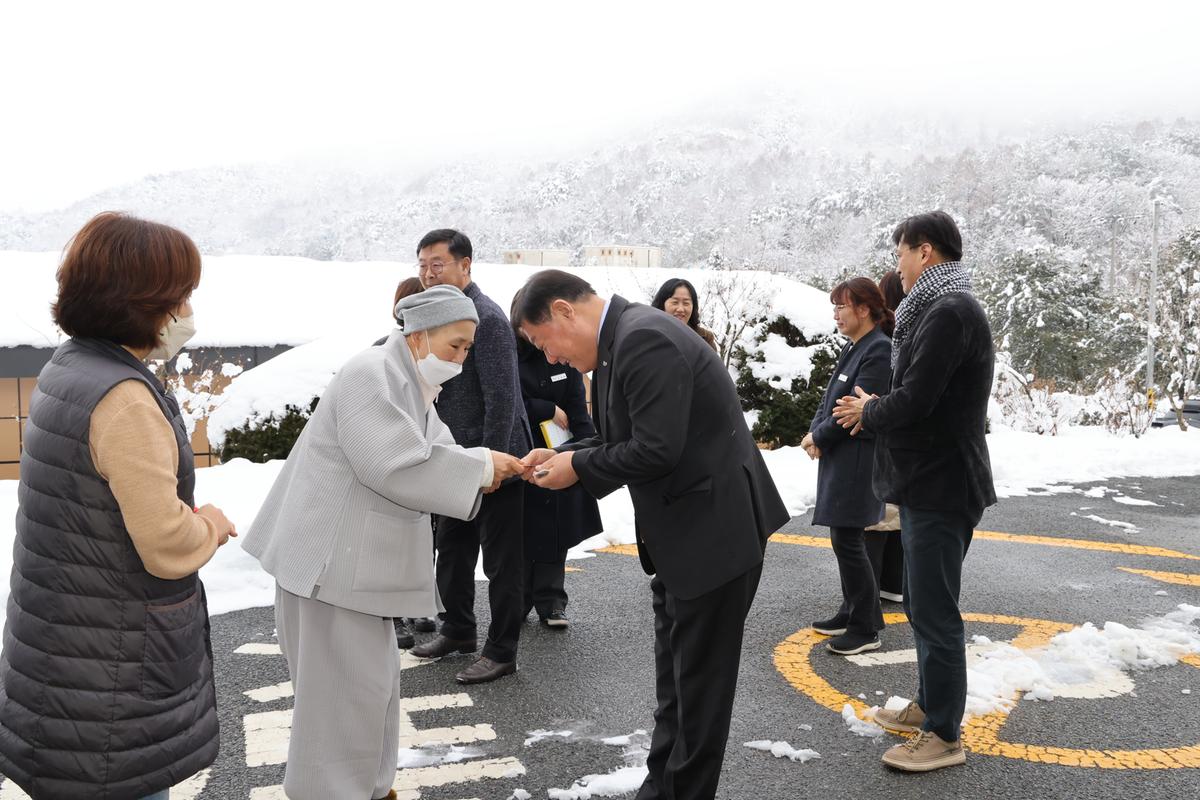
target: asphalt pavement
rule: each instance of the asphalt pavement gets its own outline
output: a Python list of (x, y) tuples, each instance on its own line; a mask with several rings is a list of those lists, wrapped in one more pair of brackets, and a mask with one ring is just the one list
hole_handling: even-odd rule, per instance
[[(721, 798), (869, 797), (904, 800), (950, 797), (1193, 798), (1200, 794), (1200, 660), (1128, 674), (1131, 684), (1113, 689), (1110, 696), (1019, 701), (1012, 710), (963, 731), (969, 749), (967, 765), (921, 776), (896, 773), (881, 765), (879, 755), (898, 738), (853, 735), (838, 710), (843, 702), (881, 703), (889, 695), (913, 695), (916, 665), (902, 655), (913, 643), (901, 614), (882, 633), (884, 658), (853, 661), (827, 654), (806, 626), (837, 609), (837, 578), (826, 530), (797, 517), (769, 545), (761, 586), (747, 625), (739, 690), (719, 794)], [(552, 788), (567, 789), (579, 778), (642, 763), (653, 709), (652, 626), (648, 581), (635, 556), (613, 551), (569, 563), (570, 629), (558, 632), (530, 623), (523, 629), (517, 675), (484, 686), (460, 687), (452, 676), (469, 662), (465, 656), (434, 663), (405, 662), (407, 768), (397, 778), (402, 797), (430, 800), (507, 800), (519, 789), (544, 799)], [(1033, 647), (1058, 631), (1088, 622), (1133, 625), (1187, 603), (1200, 606), (1200, 480), (1179, 478), (1114, 480), (1003, 500), (985, 514), (965, 563), (962, 610), (969, 615), (968, 634)], [(212, 620), (223, 741), (220, 759), (205, 777), (172, 795), (176, 798), (262, 800), (280, 796), (291, 696), (284, 662), (275, 645), (271, 608), (222, 614)], [(743, 746), (761, 739), (819, 752), (820, 758), (800, 763)], [(488, 620), (483, 597), (476, 601), (482, 627)], [(4, 785), (0, 800), (19, 797)], [(899, 614), (899, 605), (885, 603), (885, 613)]]

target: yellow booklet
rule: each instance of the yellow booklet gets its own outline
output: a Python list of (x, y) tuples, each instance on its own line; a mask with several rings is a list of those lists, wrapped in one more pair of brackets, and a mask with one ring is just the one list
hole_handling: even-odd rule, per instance
[(540, 422), (540, 428), (547, 447), (554, 448), (568, 441), (572, 438), (570, 431), (555, 423), (553, 419)]

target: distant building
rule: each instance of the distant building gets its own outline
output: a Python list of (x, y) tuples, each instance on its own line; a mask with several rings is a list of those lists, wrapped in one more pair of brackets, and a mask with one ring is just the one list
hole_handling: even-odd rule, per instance
[(597, 245), (584, 247), (583, 266), (640, 267), (658, 268), (662, 266), (662, 247), (639, 245)]
[(504, 264), (517, 264), (544, 267), (552, 267), (569, 266), (572, 251), (565, 249), (542, 248), (544, 249), (512, 249), (503, 251), (502, 258)]

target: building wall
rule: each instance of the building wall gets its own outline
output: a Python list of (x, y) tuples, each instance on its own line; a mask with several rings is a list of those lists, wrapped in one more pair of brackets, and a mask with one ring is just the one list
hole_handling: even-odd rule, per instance
[(584, 247), (584, 266), (627, 267), (662, 267), (662, 251), (660, 247), (621, 245), (600, 245)]
[[(14, 348), (0, 348), (0, 480), (19, 478), (19, 465), (24, 427), (29, 414), (30, 401), (37, 381), (36, 376), (53, 355), (54, 349), (23, 346)], [(199, 348), (185, 351), (194, 365), (183, 378), (185, 386), (194, 390), (197, 382), (206, 370), (215, 370), (209, 391), (218, 396), (231, 381), (220, 373), (221, 364), (232, 363), (249, 369), (287, 350), (289, 346), (266, 347)], [(206, 419), (197, 421), (191, 442), (196, 458), (196, 467), (205, 467), (218, 463), (207, 437)], [(166, 374), (176, 375), (173, 362), (168, 362)]]
[(514, 249), (504, 251), (502, 255), (503, 264), (518, 264), (547, 267), (568, 266), (570, 262), (571, 251), (563, 249)]

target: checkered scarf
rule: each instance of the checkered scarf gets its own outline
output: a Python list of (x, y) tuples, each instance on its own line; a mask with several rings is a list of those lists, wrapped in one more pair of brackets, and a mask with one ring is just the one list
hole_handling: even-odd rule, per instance
[(972, 293), (972, 285), (970, 276), (960, 261), (951, 261), (938, 264), (925, 269), (910, 292), (906, 295), (897, 308), (895, 315), (895, 326), (892, 338), (892, 346), (891, 364), (895, 367), (899, 351), (916, 322), (926, 309), (936, 299), (948, 293)]

